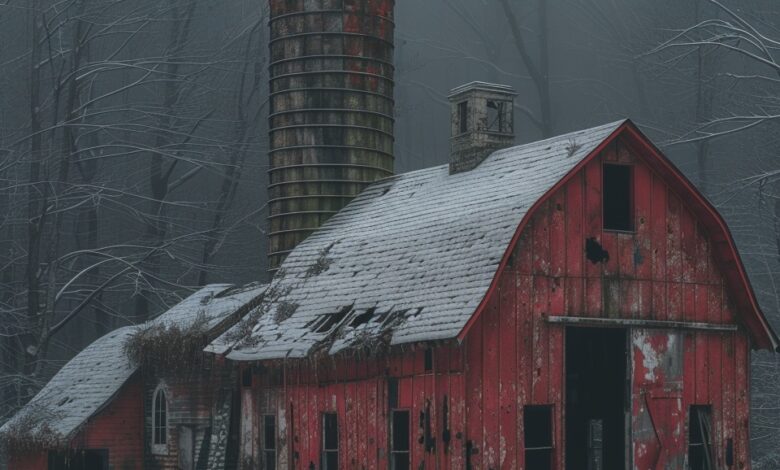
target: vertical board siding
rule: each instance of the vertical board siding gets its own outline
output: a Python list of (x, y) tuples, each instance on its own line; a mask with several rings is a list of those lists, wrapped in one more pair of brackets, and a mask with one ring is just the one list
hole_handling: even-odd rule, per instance
[[(288, 442), (289, 468), (320, 468), (322, 412), (338, 412), (340, 425), (341, 469), (389, 468), (390, 434), (389, 380), (396, 380), (398, 408), (410, 410), (411, 468), (464, 469), (525, 469), (523, 411), (526, 405), (552, 405), (553, 416), (554, 467), (561, 470), (565, 461), (565, 326), (548, 323), (549, 316), (628, 318), (731, 324), (736, 320), (727, 289), (712, 253), (712, 242), (680, 196), (674, 193), (658, 175), (618, 142), (592, 161), (537, 208), (526, 225), (481, 317), (474, 323), (462, 345), (436, 345), (432, 372), (424, 369), (425, 346), (414, 345), (380, 358), (337, 358), (316, 366), (309, 362), (284, 366), (285, 387), (259, 388), (257, 394), (271, 393), (275, 398), (266, 407), (291, 410), (279, 438)], [(633, 330), (630, 365), (634, 441), (626, 445), (634, 450), (634, 468), (679, 467), (687, 454), (688, 407), (692, 405), (713, 406), (713, 446), (719, 469), (725, 464), (725, 442), (733, 438), (737, 468), (748, 469), (748, 376), (749, 344), (744, 332), (677, 332)], [(614, 232), (602, 230), (602, 164), (604, 160), (633, 165), (634, 232)], [(609, 255), (609, 259), (595, 264), (586, 257), (585, 242), (592, 237)], [(425, 450), (425, 410), (430, 411), (434, 449)], [(646, 370), (643, 354), (651, 354), (671, 369)], [(664, 429), (646, 428), (655, 421)], [(450, 442), (445, 442), (445, 430), (449, 430)]]

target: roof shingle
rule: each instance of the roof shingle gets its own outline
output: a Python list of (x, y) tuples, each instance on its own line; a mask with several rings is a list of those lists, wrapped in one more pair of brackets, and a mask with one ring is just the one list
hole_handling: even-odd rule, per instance
[[(372, 184), (291, 253), (272, 282), (259, 309), (262, 313), (248, 336), (232, 345), (228, 358), (236, 360), (255, 360), (305, 357), (315, 349), (336, 352), (362, 342), (386, 339), (395, 344), (456, 338), (483, 298), (515, 231), (530, 207), (626, 121), (622, 121), (496, 152), (469, 172), (450, 174), (446, 165), (403, 174)], [(230, 349), (230, 332), (212, 345), (212, 350), (224, 352)], [(292, 314), (278, 315), (280, 309), (292, 310)]]

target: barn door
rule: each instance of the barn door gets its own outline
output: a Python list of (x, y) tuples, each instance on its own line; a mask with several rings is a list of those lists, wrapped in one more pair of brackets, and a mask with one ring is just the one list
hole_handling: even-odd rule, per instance
[(685, 451), (684, 413), (682, 399), (683, 337), (680, 333), (666, 330), (646, 330), (638, 329), (632, 331), (632, 453), (634, 470), (670, 470), (683, 468)]

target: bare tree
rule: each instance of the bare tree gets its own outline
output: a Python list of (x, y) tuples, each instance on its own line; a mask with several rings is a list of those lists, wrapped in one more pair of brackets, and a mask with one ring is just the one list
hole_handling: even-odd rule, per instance
[(237, 13), (240, 22), (216, 30), (208, 24), (210, 2), (185, 0), (67, 0), (63, 2), (32, 0), (26, 10), (0, 6), (1, 17), (26, 20), (27, 48), (6, 49), (0, 80), (24, 84), (26, 105), (16, 107), (13, 127), (0, 122), (0, 261), (0, 389), (3, 400), (0, 411), (7, 414), (28, 399), (69, 354), (113, 327), (145, 319), (207, 280), (230, 275), (232, 263), (219, 263), (221, 251), (235, 249), (225, 241), (238, 231), (255, 230), (251, 222), (259, 217), (262, 200), (250, 205), (235, 205), (248, 155), (259, 151), (259, 115), (263, 105), (261, 83), (263, 7)]
[[(780, 222), (780, 157), (777, 150), (780, 139), (780, 38), (777, 31), (765, 25), (757, 18), (751, 18), (720, 0), (706, 0), (707, 9), (697, 7), (696, 21), (652, 49), (648, 54), (675, 61), (693, 52), (697, 62), (697, 96), (696, 121), (691, 127), (670, 140), (666, 145), (696, 144), (698, 170), (711, 195), (724, 211), (740, 222), (736, 234), (752, 275), (761, 304), (777, 324), (776, 314), (780, 309)], [(777, 468), (780, 458), (777, 448), (780, 443), (780, 408), (776, 406), (780, 381), (780, 363), (776, 355), (758, 354), (753, 363), (753, 425), (754, 469)], [(718, 191), (713, 189), (708, 177), (710, 153), (713, 143), (726, 146), (731, 139), (738, 139), (735, 173)]]

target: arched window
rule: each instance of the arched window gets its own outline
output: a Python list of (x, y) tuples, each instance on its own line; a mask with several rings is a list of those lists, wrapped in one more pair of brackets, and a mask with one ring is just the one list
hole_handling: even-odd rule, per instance
[(158, 386), (153, 395), (152, 412), (152, 447), (154, 452), (163, 452), (167, 450), (167, 440), (168, 422), (167, 409), (168, 405), (166, 393), (162, 386)]

